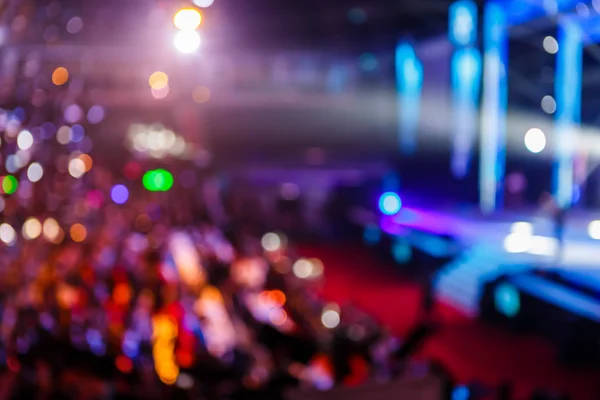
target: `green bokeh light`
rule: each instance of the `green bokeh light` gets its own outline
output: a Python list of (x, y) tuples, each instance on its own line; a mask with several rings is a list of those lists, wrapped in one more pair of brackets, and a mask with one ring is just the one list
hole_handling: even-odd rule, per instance
[(3, 178), (2, 179), (2, 188), (3, 192), (7, 194), (11, 194), (15, 193), (18, 188), (18, 183), (17, 179), (13, 176), (12, 175), (8, 175)]
[(165, 192), (171, 189), (173, 185), (174, 181), (173, 177), (171, 173), (163, 169), (158, 169), (154, 170), (151, 170), (145, 173), (142, 180), (143, 185), (148, 191), (155, 192), (162, 191), (160, 192)]

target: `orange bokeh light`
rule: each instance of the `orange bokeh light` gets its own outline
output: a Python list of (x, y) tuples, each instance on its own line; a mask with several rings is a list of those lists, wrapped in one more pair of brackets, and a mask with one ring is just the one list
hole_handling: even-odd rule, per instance
[(93, 165), (93, 161), (91, 157), (87, 154), (82, 154), (78, 156), (78, 159), (82, 161), (85, 167), (85, 172), (89, 172), (91, 169)]
[(77, 224), (72, 225), (70, 229), (70, 235), (72, 240), (79, 243), (85, 241), (85, 240), (87, 236), (87, 231), (85, 227), (81, 224), (77, 223)]
[(52, 80), (53, 84), (59, 86), (63, 85), (68, 82), (69, 77), (69, 73), (67, 69), (63, 67), (59, 67), (54, 70), (54, 71), (52, 75)]

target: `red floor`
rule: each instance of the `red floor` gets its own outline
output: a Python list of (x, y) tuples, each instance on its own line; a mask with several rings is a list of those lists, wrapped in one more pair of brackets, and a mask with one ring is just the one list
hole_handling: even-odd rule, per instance
[[(443, 318), (442, 328), (429, 339), (417, 356), (437, 360), (446, 367), (456, 380), (464, 383), (476, 381), (495, 386), (505, 381), (513, 381), (518, 399), (525, 398), (536, 388), (548, 388), (570, 394), (572, 399), (591, 400), (600, 400), (600, 371), (578, 371), (568, 370), (558, 365), (555, 359), (552, 346), (539, 338), (517, 335), (495, 326), (491, 326), (464, 317), (457, 311), (443, 304), (437, 304), (437, 310)], [(403, 335), (414, 325), (418, 315), (421, 292), (417, 285), (399, 276), (391, 266), (386, 266), (367, 251), (351, 246), (343, 247), (308, 246), (301, 249), (303, 256), (320, 258), (325, 266), (325, 281), (322, 295), (329, 300), (341, 303), (350, 302), (377, 318), (396, 334)]]

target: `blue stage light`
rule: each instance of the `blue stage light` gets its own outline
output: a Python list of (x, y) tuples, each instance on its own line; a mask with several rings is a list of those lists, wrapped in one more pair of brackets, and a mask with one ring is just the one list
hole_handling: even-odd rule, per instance
[(500, 283), (496, 288), (494, 293), (494, 297), (495, 307), (498, 312), (506, 316), (511, 318), (515, 316), (519, 313), (520, 309), (520, 296), (518, 291), (512, 284), (506, 283)]
[(506, 17), (506, 10), (502, 5), (496, 2), (488, 2), (484, 11), (483, 41), (484, 55), (483, 90), (481, 112), (480, 171), (479, 179), (480, 203), (481, 210), (486, 213), (494, 211), (503, 204), (503, 195), (502, 191), (504, 179), (505, 167), (506, 137), (506, 117), (508, 101), (508, 85), (507, 76), (508, 60), (507, 56), (508, 44)]
[(393, 215), (398, 213), (402, 207), (402, 203), (399, 195), (393, 192), (387, 192), (382, 194), (379, 200), (379, 208), (382, 213), (386, 215)]
[(416, 150), (421, 98), (423, 83), (423, 65), (417, 56), (413, 47), (410, 43), (400, 41), (397, 46), (395, 56), (396, 82), (397, 96), (399, 141), (401, 149), (404, 154), (413, 154)]
[(449, 10), (449, 39), (457, 46), (468, 46), (474, 44), (477, 38), (477, 6), (475, 2), (471, 0), (461, 0), (452, 4)]
[(451, 399), (454, 400), (468, 400), (470, 397), (470, 391), (468, 387), (461, 385), (455, 387), (452, 393)]

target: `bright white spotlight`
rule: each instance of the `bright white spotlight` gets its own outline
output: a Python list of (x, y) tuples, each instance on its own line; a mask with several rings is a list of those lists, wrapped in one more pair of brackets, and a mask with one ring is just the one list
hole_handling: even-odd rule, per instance
[(521, 233), (512, 233), (505, 237), (504, 242), (504, 248), (506, 252), (511, 253), (524, 253), (529, 252), (533, 245), (533, 236), (525, 235)]
[(526, 147), (530, 152), (535, 153), (539, 153), (545, 149), (546, 143), (546, 139), (545, 135), (543, 131), (537, 128), (533, 128), (526, 132), (524, 139), (524, 143)]
[(600, 240), (600, 220), (594, 220), (596, 221), (591, 221), (588, 226), (588, 233), (591, 238), (596, 240)]
[(174, 40), (174, 44), (177, 50), (185, 54), (189, 54), (195, 52), (199, 48), (201, 41), (200, 35), (195, 31), (181, 31), (176, 34)]

